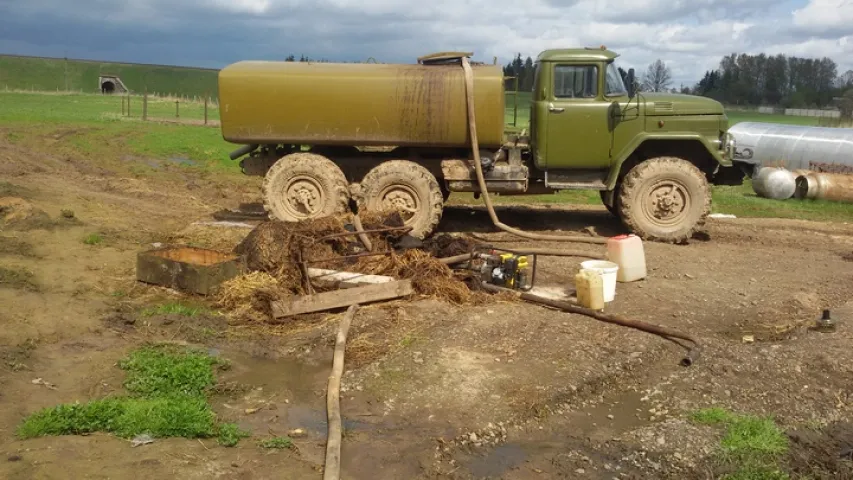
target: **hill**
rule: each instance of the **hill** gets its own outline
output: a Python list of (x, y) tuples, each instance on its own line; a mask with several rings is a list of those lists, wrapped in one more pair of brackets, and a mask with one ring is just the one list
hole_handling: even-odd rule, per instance
[(166, 95), (185, 96), (202, 96), (206, 93), (217, 96), (217, 70), (200, 68), (159, 65), (107, 62), (88, 60), (53, 58), (31, 57), (8, 55), (0, 55), (0, 87), (9, 90), (59, 91), (81, 91), (85, 93), (100, 93), (99, 75), (117, 75), (131, 92), (142, 92), (146, 86), (149, 92)]

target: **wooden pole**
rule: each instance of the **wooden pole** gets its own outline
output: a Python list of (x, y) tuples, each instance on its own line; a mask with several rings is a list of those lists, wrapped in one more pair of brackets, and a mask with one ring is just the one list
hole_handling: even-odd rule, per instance
[(175, 101), (176, 109), (176, 118), (179, 118), (179, 100), (177, 100)]
[(121, 104), (122, 116), (125, 116), (125, 97), (124, 95), (120, 95)]
[(131, 98), (129, 93), (128, 92), (127, 99), (127, 116), (130, 117), (131, 115)]
[(143, 103), (143, 110), (142, 117), (143, 121), (147, 121), (147, 108), (148, 98), (147, 85), (144, 90)]
[(327, 406), (328, 430), (324, 474), (323, 480), (340, 480), (341, 447), (342, 427), (340, 411), (340, 384), (343, 371), (346, 342), (348, 332), (353, 318), (359, 306), (357, 304), (349, 307), (341, 322), (337, 335), (333, 361), (332, 373), (329, 378), (327, 394)]
[(208, 123), (208, 110), (209, 94), (205, 94), (204, 101), (204, 124), (207, 125)]

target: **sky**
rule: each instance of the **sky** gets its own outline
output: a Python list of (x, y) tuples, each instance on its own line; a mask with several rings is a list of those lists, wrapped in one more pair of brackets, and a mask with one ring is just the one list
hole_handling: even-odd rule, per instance
[(472, 51), (476, 60), (491, 62), (495, 55), (503, 65), (518, 53), (534, 57), (543, 49), (605, 45), (620, 54), (619, 65), (642, 72), (653, 60), (662, 59), (671, 69), (675, 86), (696, 84), (706, 70), (717, 68), (722, 56), (732, 53), (761, 53), (833, 58), (839, 67), (839, 74), (853, 67), (853, 0), (533, 0), (512, 2), (505, 0), (223, 0), (0, 0), (0, 53), (178, 65), (218, 68), (243, 59), (277, 60), (292, 55), (343, 61), (367, 60), (370, 56), (381, 62), (413, 63), (418, 56), (439, 51)]

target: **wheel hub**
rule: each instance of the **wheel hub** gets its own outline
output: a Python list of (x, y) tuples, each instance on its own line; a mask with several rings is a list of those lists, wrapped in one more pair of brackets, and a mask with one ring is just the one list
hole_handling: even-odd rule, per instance
[(286, 200), (285, 204), (287, 208), (294, 216), (306, 218), (310, 217), (318, 213), (323, 205), (324, 197), (322, 188), (315, 180), (307, 177), (296, 177), (288, 186), (286, 190)]
[(400, 212), (406, 222), (414, 216), (419, 209), (419, 203), (417, 195), (411, 190), (404, 186), (395, 186), (386, 191), (382, 198), (382, 203), (385, 208), (393, 208)]
[(676, 183), (668, 182), (662, 182), (654, 187), (651, 191), (648, 207), (650, 212), (655, 219), (666, 221), (672, 221), (687, 211), (689, 197), (682, 187)]

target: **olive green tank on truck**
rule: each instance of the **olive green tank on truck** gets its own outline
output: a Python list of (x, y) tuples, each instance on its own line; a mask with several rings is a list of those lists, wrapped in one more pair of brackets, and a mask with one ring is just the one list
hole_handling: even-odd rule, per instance
[[(225, 67), (219, 74), (221, 129), (225, 140), (235, 143), (254, 144), (285, 144), (367, 146), (465, 147), (470, 144), (468, 130), (463, 73), (457, 65), (360, 64), (242, 61)], [(505, 124), (505, 104), (502, 68), (494, 65), (474, 66), (478, 136), (484, 148), (498, 148), (502, 144)]]

